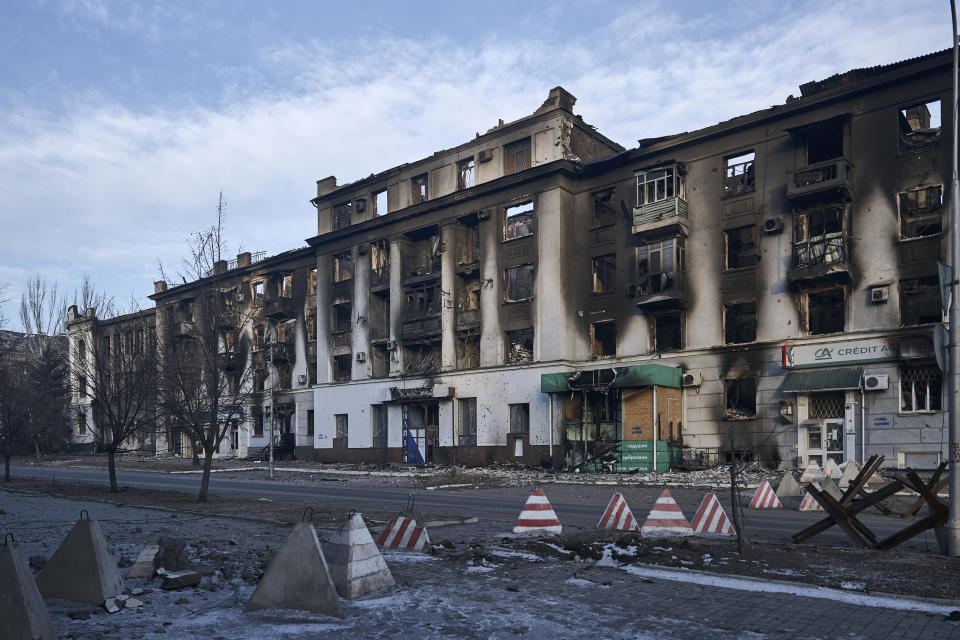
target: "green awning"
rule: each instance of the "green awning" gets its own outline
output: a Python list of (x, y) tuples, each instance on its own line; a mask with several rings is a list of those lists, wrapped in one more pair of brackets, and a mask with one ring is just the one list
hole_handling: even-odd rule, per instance
[[(654, 385), (666, 387), (681, 388), (682, 369), (656, 364), (647, 364), (620, 368), (615, 378), (611, 369), (603, 370), (614, 380), (609, 386), (617, 388), (626, 388), (645, 387)], [(575, 372), (541, 374), (541, 391), (545, 393), (563, 393), (569, 391), (568, 380)]]
[(827, 391), (836, 390), (859, 389), (863, 373), (864, 367), (841, 367), (816, 370), (799, 370), (791, 371), (787, 374), (782, 391), (790, 392)]

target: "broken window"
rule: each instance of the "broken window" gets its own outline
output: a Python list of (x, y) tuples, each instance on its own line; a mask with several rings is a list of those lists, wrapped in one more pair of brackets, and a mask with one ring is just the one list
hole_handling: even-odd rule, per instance
[(757, 322), (757, 306), (756, 301), (750, 301), (723, 305), (724, 339), (724, 344), (732, 344), (752, 342), (756, 340)]
[(808, 129), (805, 133), (807, 157), (807, 164), (810, 165), (829, 160), (842, 157), (844, 153), (843, 144), (843, 120), (835, 119)]
[(475, 186), (475, 162), (473, 157), (462, 160), (457, 163), (457, 190), (467, 189)]
[(756, 243), (754, 226), (749, 226), (723, 231), (725, 248), (725, 269), (734, 269), (754, 266), (758, 260), (758, 255)]
[(590, 327), (591, 347), (591, 358), (615, 357), (617, 344), (616, 325), (614, 321), (592, 323)]
[(616, 223), (616, 213), (614, 208), (615, 196), (615, 189), (612, 188), (593, 193), (593, 207), (592, 228), (598, 228), (610, 226)]
[(472, 265), (479, 262), (479, 236), (477, 224), (466, 225), (458, 224), (456, 228), (456, 261), (458, 266)]
[(845, 233), (846, 205), (832, 205), (799, 212), (795, 215), (794, 230), (794, 266), (803, 267), (846, 261), (845, 242)]
[(504, 210), (504, 240), (510, 240), (527, 236), (532, 235), (533, 231), (534, 209), (534, 203), (531, 201), (526, 202), (506, 207)]
[(421, 286), (410, 286), (406, 288), (405, 300), (404, 319), (409, 320), (418, 318), (434, 316), (440, 314), (440, 286), (436, 284), (428, 284)]
[(467, 335), (463, 336), (458, 336), (455, 343), (456, 357), (457, 361), (455, 366), (459, 369), (472, 369), (480, 367), (480, 347), (479, 336), (473, 335)]
[(477, 403), (476, 398), (464, 398), (458, 400), (458, 413), (459, 417), (458, 436), (458, 446), (477, 446)]
[(347, 382), (351, 380), (352, 370), (352, 356), (348, 353), (347, 355), (337, 356), (333, 357), (333, 376), (335, 382)]
[(351, 225), (353, 209), (353, 204), (350, 200), (336, 205), (334, 205), (334, 229), (337, 230), (345, 228)]
[(943, 191), (942, 184), (913, 190), (899, 194), (900, 216), (900, 234), (903, 239), (915, 238), (940, 234), (942, 229), (942, 217)]
[(371, 263), (371, 267), (375, 280), (389, 282), (390, 250), (388, 240), (381, 240), (371, 244), (370, 249)]
[(532, 298), (534, 294), (534, 265), (529, 264), (506, 268), (505, 271), (505, 302), (518, 302), (528, 300)]
[(318, 275), (317, 268), (313, 267), (308, 270), (308, 278), (306, 295), (316, 295), (317, 289), (318, 279)]
[(87, 430), (87, 419), (86, 414), (81, 411), (77, 415), (78, 419), (78, 423), (77, 428), (79, 435), (84, 435)]
[(463, 312), (477, 310), (480, 306), (480, 296), (481, 282), (475, 278), (471, 279), (457, 278), (457, 304), (456, 308), (457, 312)]
[(840, 287), (807, 293), (808, 334), (812, 335), (843, 332), (845, 324), (845, 290)]
[(534, 329), (522, 329), (520, 330), (510, 331), (506, 332), (506, 342), (507, 349), (506, 360), (506, 364), (519, 364), (528, 363), (533, 361), (533, 353), (534, 333)]
[(941, 131), (941, 101), (939, 99), (930, 102), (913, 105), (899, 110), (898, 116), (901, 152), (924, 147), (937, 141)]
[(592, 258), (592, 273), (593, 277), (592, 288), (592, 293), (607, 293), (615, 290), (616, 278), (616, 254), (609, 254)]
[(411, 192), (411, 204), (417, 204), (427, 201), (428, 177), (426, 173), (413, 177), (410, 182)]
[(349, 252), (334, 256), (333, 262), (333, 274), (334, 282), (339, 282), (351, 280), (353, 275), (353, 265), (352, 254)]
[(654, 348), (656, 352), (663, 352), (683, 349), (682, 340), (682, 316), (678, 313), (671, 313), (669, 314), (659, 314), (654, 316)]
[(441, 272), (441, 244), (439, 235), (433, 234), (421, 237), (405, 244), (405, 251), (403, 265), (408, 278)]
[(264, 433), (264, 416), (260, 407), (254, 407), (253, 412), (253, 437), (263, 437)]
[(685, 198), (685, 182), (680, 165), (671, 166), (637, 174), (636, 178), (637, 194), (637, 206), (642, 206), (669, 199), (674, 197)]
[(278, 289), (278, 293), (280, 297), (291, 298), (293, 297), (293, 278), (292, 274), (280, 274), (277, 281)]
[(753, 192), (755, 188), (755, 176), (754, 169), (755, 151), (749, 152), (726, 158), (726, 167), (724, 181), (724, 196), (733, 196)]
[(373, 212), (375, 216), (380, 216), (388, 213), (388, 193), (386, 189), (373, 193), (372, 200), (374, 209)]
[(427, 375), (439, 370), (441, 365), (442, 350), (441, 345), (434, 343), (423, 345), (412, 345), (404, 348), (404, 373), (410, 375)]
[(265, 327), (262, 325), (255, 325), (253, 329), (253, 342), (254, 350), (262, 350), (266, 344)]
[(901, 280), (899, 283), (901, 323), (905, 325), (913, 325), (931, 323), (938, 323), (942, 321), (942, 305), (940, 297), (939, 280), (937, 274), (924, 277)]
[(262, 305), (264, 290), (264, 282), (261, 280), (257, 280), (252, 283), (253, 301), (254, 306), (258, 306)]
[(940, 369), (934, 365), (928, 367), (900, 367), (899, 371), (900, 383), (900, 412), (942, 411), (942, 375)]
[(529, 433), (529, 403), (508, 404), (510, 419), (510, 433), (521, 434)]
[(388, 414), (386, 405), (380, 404), (375, 405), (371, 405), (371, 410), (373, 433), (373, 440), (372, 444), (374, 448), (386, 448), (388, 436)]
[(348, 438), (348, 414), (335, 414), (335, 424), (336, 432), (335, 437), (344, 439)]
[(643, 245), (637, 248), (639, 281), (638, 286), (639, 295), (644, 296), (673, 289), (679, 274), (685, 271), (685, 238), (672, 238)]
[(352, 321), (351, 317), (352, 313), (351, 302), (332, 305), (332, 323), (331, 330), (334, 332), (347, 332), (351, 331), (351, 325)]
[(756, 417), (756, 377), (743, 377), (742, 378), (728, 379), (724, 380), (725, 396), (725, 406), (724, 419), (735, 420), (751, 419)]
[(524, 170), (530, 168), (531, 154), (531, 146), (530, 137), (504, 146), (504, 175), (510, 175)]
[(256, 392), (261, 392), (265, 390), (266, 382), (266, 372), (262, 369), (256, 369), (253, 374), (253, 390)]

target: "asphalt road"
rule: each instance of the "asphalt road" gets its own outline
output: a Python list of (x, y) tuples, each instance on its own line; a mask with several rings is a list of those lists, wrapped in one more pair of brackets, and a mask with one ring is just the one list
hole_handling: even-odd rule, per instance
[[(309, 485), (270, 481), (236, 479), (216, 473), (211, 475), (210, 494), (227, 497), (301, 501), (319, 505), (326, 503), (361, 510), (400, 511), (407, 504), (411, 489), (396, 487), (356, 487), (337, 482)], [(514, 487), (425, 491), (416, 491), (416, 505), (419, 510), (439, 517), (477, 517), (484, 521), (503, 522), (506, 531), (514, 524), (529, 491), (528, 487)], [(622, 491), (635, 510), (635, 517), (642, 519), (660, 491), (657, 487), (633, 488), (590, 485), (550, 485), (547, 491), (551, 504), (565, 527), (593, 528), (613, 491)], [(791, 543), (791, 535), (823, 517), (821, 512), (803, 513), (789, 509), (779, 510), (744, 509), (746, 535), (776, 542)], [(118, 482), (125, 487), (197, 493), (201, 475), (157, 472), (118, 471)], [(11, 472), (18, 478), (52, 478), (56, 481), (102, 484), (106, 483), (106, 471), (101, 469), (13, 466)], [(880, 537), (886, 537), (904, 527), (909, 521), (867, 513), (861, 519)], [(692, 517), (703, 491), (699, 489), (671, 489), (688, 518)], [(835, 527), (813, 538), (813, 543), (850, 547), (849, 539)], [(937, 546), (931, 531), (907, 543), (912, 550), (931, 550)], [(729, 515), (729, 501), (720, 496)]]

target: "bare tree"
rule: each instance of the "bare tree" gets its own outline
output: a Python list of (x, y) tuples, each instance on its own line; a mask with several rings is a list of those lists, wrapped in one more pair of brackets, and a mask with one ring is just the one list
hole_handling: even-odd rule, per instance
[[(17, 442), (26, 426), (26, 411), (25, 376), (23, 371), (22, 346), (16, 334), (0, 333), (0, 452), (4, 459), (4, 482), (10, 482), (10, 462)], [(2, 311), (2, 303), (7, 300), (0, 300), (0, 330), (6, 326), (6, 319)], [(6, 292), (6, 285), (0, 285), (0, 295)]]

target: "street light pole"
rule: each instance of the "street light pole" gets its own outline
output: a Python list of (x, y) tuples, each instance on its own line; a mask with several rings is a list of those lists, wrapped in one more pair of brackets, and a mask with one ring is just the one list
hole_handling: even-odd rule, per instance
[(947, 540), (947, 556), (960, 557), (960, 287), (957, 282), (960, 269), (960, 227), (958, 221), (958, 209), (960, 205), (960, 183), (958, 179), (958, 48), (956, 2), (951, 0), (953, 60), (951, 71), (953, 84), (952, 103), (952, 173), (950, 199), (951, 301), (949, 312), (949, 396), (948, 409), (949, 431), (949, 518), (946, 526)]

